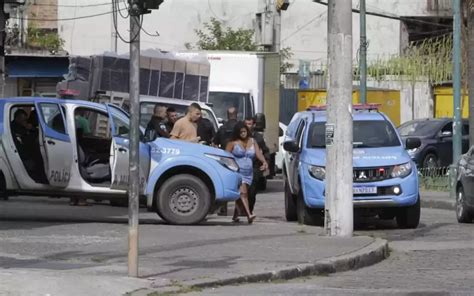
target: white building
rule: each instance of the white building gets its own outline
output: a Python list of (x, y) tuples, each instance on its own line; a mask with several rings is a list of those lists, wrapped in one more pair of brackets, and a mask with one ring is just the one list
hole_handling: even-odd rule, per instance
[[(197, 39), (194, 30), (200, 28), (213, 17), (223, 22), (227, 27), (251, 29), (260, 3), (266, 0), (165, 0), (158, 10), (144, 16), (143, 29), (155, 37), (142, 32), (141, 37), (141, 49), (156, 48), (163, 50), (184, 50), (186, 42), (194, 43)], [(417, 17), (419, 21), (404, 21), (368, 15), (367, 20), (368, 58), (397, 54), (405, 47), (409, 39), (409, 34), (415, 32), (414, 38), (421, 36), (428, 31), (439, 31), (446, 28), (434, 24), (451, 14), (451, 0), (366, 0), (367, 11), (394, 17)], [(82, 55), (97, 54), (109, 51), (128, 52), (129, 46), (118, 38), (116, 43), (115, 30), (113, 22), (111, 1), (85, 0), (58, 0), (58, 32), (65, 41), (65, 48), (71, 55)], [(300, 60), (308, 60), (312, 62), (314, 70), (320, 64), (325, 62), (327, 55), (327, 6), (308, 0), (292, 0), (288, 10), (282, 12), (281, 46), (292, 48), (294, 63)], [(359, 15), (353, 12), (353, 52), (356, 59), (359, 43)], [(118, 14), (118, 32), (126, 41), (130, 38), (128, 33), (129, 21)], [(359, 0), (353, 0), (353, 8), (358, 10)], [(124, 1), (116, 0), (121, 3), (120, 9), (125, 8)], [(120, 12), (125, 16), (128, 13), (124, 10)], [(94, 17), (86, 16), (98, 15)]]

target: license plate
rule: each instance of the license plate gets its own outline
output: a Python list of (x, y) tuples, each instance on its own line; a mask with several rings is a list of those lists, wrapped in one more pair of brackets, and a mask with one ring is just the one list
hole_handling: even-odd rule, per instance
[(377, 187), (353, 187), (353, 194), (376, 194), (377, 192)]

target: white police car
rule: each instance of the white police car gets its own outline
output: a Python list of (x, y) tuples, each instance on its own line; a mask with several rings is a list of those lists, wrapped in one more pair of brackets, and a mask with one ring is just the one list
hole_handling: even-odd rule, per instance
[[(353, 121), (353, 206), (359, 211), (385, 219), (396, 218), (399, 228), (417, 228), (420, 217), (420, 203), (417, 171), (416, 166), (404, 148), (411, 149), (420, 146), (420, 140), (416, 138), (407, 138), (405, 146), (393, 125), (386, 115), (376, 110), (376, 106), (366, 105), (362, 106), (354, 106)], [(325, 168), (326, 164), (325, 133), (326, 113), (325, 108), (315, 108), (308, 111), (296, 113), (288, 126), (284, 146), (286, 152), (283, 171), (285, 183), (285, 213), (288, 221), (297, 220), (302, 223), (309, 224), (321, 224), (325, 204)]]
[[(64, 197), (83, 197), (115, 200), (126, 199), (126, 190), (128, 186), (129, 156), (129, 115), (117, 106), (94, 103), (85, 101), (27, 97), (0, 99), (0, 173), (0, 193), (5, 197), (19, 195), (42, 195)], [(192, 224), (201, 222), (210, 210), (213, 204), (223, 201), (233, 201), (239, 198), (239, 188), (241, 179), (237, 172), (239, 168), (232, 155), (222, 150), (202, 145), (175, 140), (159, 139), (152, 142), (140, 143), (140, 184), (141, 196), (146, 198), (148, 208), (156, 211), (164, 220), (174, 224)]]

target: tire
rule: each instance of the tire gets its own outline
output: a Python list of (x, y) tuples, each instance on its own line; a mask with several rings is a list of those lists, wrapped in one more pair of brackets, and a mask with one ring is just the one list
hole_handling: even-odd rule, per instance
[(424, 157), (422, 163), (422, 167), (426, 169), (430, 169), (434, 168), (439, 167), (439, 160), (437, 155), (433, 153), (427, 153)]
[(414, 229), (418, 227), (420, 219), (420, 198), (419, 195), (417, 201), (414, 205), (406, 207), (400, 208), (396, 216), (396, 219), (398, 227), (404, 229)]
[(290, 222), (293, 221), (297, 221), (297, 215), (296, 200), (296, 196), (291, 193), (288, 183), (285, 180), (284, 188), (285, 208), (285, 214), (286, 220)]
[(186, 174), (180, 174), (170, 178), (163, 183), (159, 189), (156, 196), (157, 213), (167, 222), (171, 224), (184, 225), (197, 224), (203, 220), (209, 212), (211, 205), (211, 197), (210, 190), (203, 181), (194, 175)]
[(7, 192), (6, 183), (2, 172), (0, 172), (0, 200), (5, 200), (5, 201), (9, 200), (9, 197), (6, 192)]
[(456, 213), (457, 221), (460, 223), (472, 223), (473, 218), (466, 204), (465, 196), (463, 187), (461, 186), (457, 189), (456, 200)]
[(314, 210), (306, 206), (302, 193), (298, 194), (296, 209), (297, 207), (297, 217), (298, 223), (306, 225), (319, 226), (323, 225), (323, 216), (321, 210), (315, 209)]

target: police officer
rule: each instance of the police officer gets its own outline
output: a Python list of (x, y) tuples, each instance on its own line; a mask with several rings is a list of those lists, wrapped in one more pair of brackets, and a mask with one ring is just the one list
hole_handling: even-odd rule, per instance
[(167, 116), (166, 112), (167, 110), (166, 106), (160, 104), (156, 104), (154, 108), (154, 112), (147, 126), (145, 133), (147, 139), (151, 141), (158, 137), (162, 137), (169, 138), (170, 136), (168, 129), (166, 125), (167, 121)]
[[(265, 174), (260, 170), (261, 164), (255, 157), (253, 164), (253, 171), (254, 175), (253, 178), (252, 183), (249, 188), (249, 209), (252, 214), (255, 205), (259, 182), (265, 182)], [(269, 149), (266, 144), (263, 135), (259, 132), (255, 131), (254, 127), (255, 125), (255, 121), (253, 117), (249, 117), (245, 119), (245, 123), (251, 132), (251, 137), (254, 138), (258, 145), (262, 151), (262, 153), (267, 161), (267, 163), (270, 157)]]

